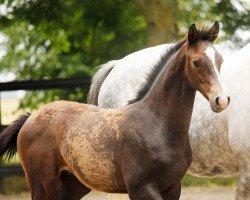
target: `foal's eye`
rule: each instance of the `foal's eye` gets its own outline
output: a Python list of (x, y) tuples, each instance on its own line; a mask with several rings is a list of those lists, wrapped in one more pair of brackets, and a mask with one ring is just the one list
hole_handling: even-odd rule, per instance
[(199, 60), (195, 59), (193, 59), (192, 62), (195, 68), (196, 67), (200, 67), (200, 63)]

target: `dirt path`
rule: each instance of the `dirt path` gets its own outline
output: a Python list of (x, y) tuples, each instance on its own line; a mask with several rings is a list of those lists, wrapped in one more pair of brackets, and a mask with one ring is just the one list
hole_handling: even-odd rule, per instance
[[(221, 187), (215, 186), (213, 187), (207, 187), (209, 188), (203, 187), (193, 187), (183, 188), (181, 198), (180, 200), (234, 200), (234, 194), (235, 188), (233, 187)], [(14, 195), (8, 196), (0, 195), (0, 200), (30, 200), (30, 198), (29, 194), (22, 194), (18, 195)], [(81, 200), (108, 200), (107, 195), (103, 195), (103, 193), (93, 192), (92, 193), (88, 195), (84, 198)]]
[(179, 200), (234, 200), (235, 188), (236, 187), (221, 187), (216, 186), (207, 188), (201, 187), (203, 188), (197, 187), (191, 187), (185, 188), (182, 190), (181, 199)]

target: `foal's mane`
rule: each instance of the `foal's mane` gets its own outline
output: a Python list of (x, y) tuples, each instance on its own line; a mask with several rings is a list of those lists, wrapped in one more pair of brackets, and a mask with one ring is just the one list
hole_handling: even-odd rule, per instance
[(199, 30), (197, 30), (198, 33), (197, 34), (198, 36), (197, 41), (201, 40), (205, 41), (203, 40), (207, 41), (211, 41), (211, 29), (203, 28)]
[[(177, 42), (172, 46), (167, 48), (165, 52), (161, 57), (161, 58), (158, 63), (155, 64), (147, 75), (145, 79), (146, 79), (145, 83), (139, 90), (135, 98), (131, 100), (128, 101), (128, 104), (131, 104), (136, 102), (142, 100), (145, 95), (147, 94), (154, 82), (156, 78), (167, 64), (170, 59), (182, 46), (187, 40), (187, 36), (186, 38), (178, 42)], [(211, 39), (211, 30), (209, 29), (202, 28), (201, 30), (197, 30), (197, 41), (201, 40), (210, 41)]]

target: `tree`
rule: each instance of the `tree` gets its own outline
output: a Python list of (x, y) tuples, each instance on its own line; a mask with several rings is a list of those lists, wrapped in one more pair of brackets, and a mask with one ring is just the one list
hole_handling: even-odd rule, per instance
[(219, 21), (221, 26), (222, 33), (222, 37), (220, 37), (218, 41), (227, 40), (231, 40), (234, 44), (234, 45), (239, 47), (243, 46), (246, 42), (246, 40), (244, 43), (241, 37), (235, 33), (239, 30), (250, 30), (250, 4), (244, 3), (240, 0), (236, 1), (226, 1), (218, 0), (220, 1), (204, 0), (197, 0), (189, 1), (179, 0), (179, 24), (182, 36), (186, 32), (188, 27), (194, 22), (200, 25), (208, 26), (207, 22)]
[[(74, 1), (53, 0), (5, 0), (2, 4), (2, 12), (0, 16), (0, 27), (6, 38), (2, 45), (6, 49), (6, 54), (0, 62), (0, 72), (14, 72), (17, 80), (29, 80), (79, 77), (83, 78), (94, 74), (94, 67), (110, 60), (121, 58), (127, 54), (147, 46), (155, 45), (168, 42), (183, 37), (190, 25), (195, 22), (199, 25), (208, 25), (204, 21), (213, 23), (216, 19), (221, 23), (224, 35), (221, 39), (227, 39), (234, 35), (234, 40), (237, 44), (242, 45), (240, 38), (235, 34), (237, 29), (249, 30), (250, 26), (249, 9), (241, 0), (236, 1), (189, 0), (188, 1), (180, 0), (176, 1), (172, 0), (83, 0)], [(34, 108), (38, 106), (42, 102), (47, 102), (59, 99), (67, 99), (81, 101), (86, 97), (87, 90), (83, 91), (77, 89), (74, 91), (59, 91), (61, 90), (27, 93), (21, 104), (24, 108), (28, 106)], [(242, 8), (237, 8), (232, 2), (237, 2)]]
[(141, 9), (147, 24), (148, 33), (147, 46), (151, 46), (163, 43), (172, 42), (175, 38), (176, 40), (176, 35), (178, 35), (178, 23), (177, 19), (178, 13), (178, 1), (174, 0), (135, 0), (135, 1), (139, 7)]
[[(146, 26), (143, 18), (132, 1), (118, 0), (115, 2), (111, 0), (83, 0), (79, 1), (47, 0), (39, 0), (35, 1), (5, 1), (5, 5), (9, 12), (1, 16), (0, 21), (2, 25), (1, 29), (8, 39), (4, 44), (6, 50), (6, 54), (1, 61), (0, 71), (10, 71), (14, 72), (18, 80), (29, 80), (77, 77), (83, 78), (92, 75), (94, 71), (94, 67), (109, 60), (121, 57), (132, 51), (143, 47), (145, 43), (146, 33), (145, 34)], [(63, 91), (57, 90), (53, 91), (35, 92), (31, 94), (27, 94), (21, 105), (23, 106), (38, 107), (40, 102), (47, 102), (59, 99), (67, 99), (81, 101), (85, 99), (87, 91)]]
[(148, 46), (160, 44), (175, 40), (177, 35), (184, 36), (192, 23), (196, 23), (200, 25), (209, 26), (208, 22), (220, 21), (224, 35), (221, 40), (231, 39), (238, 46), (243, 46), (244, 43), (240, 37), (236, 34), (238, 29), (245, 30), (249, 30), (250, 26), (250, 4), (245, 3), (241, 0), (237, 1), (224, 1), (202, 0), (177, 0), (179, 1), (171, 0), (134, 0), (140, 9), (141, 9), (147, 24), (148, 32)]

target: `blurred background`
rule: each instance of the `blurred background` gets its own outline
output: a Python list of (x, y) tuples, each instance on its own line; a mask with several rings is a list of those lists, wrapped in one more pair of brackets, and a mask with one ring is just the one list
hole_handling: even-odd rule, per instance
[[(97, 66), (111, 60), (118, 59), (140, 49), (160, 44), (167, 43), (182, 39), (192, 23), (196, 23), (198, 27), (209, 27), (216, 21), (220, 21), (221, 29), (220, 36), (216, 41), (225, 52), (235, 51), (250, 42), (250, 0), (74, 0), (0, 0), (0, 82), (17, 81), (67, 79), (89, 79), (95, 72)], [(1, 92), (1, 125), (8, 125), (20, 113), (38, 108), (42, 104), (52, 101), (62, 99), (86, 102), (86, 97), (89, 87), (78, 87), (71, 89), (65, 89)], [(2, 178), (0, 173), (0, 192), (6, 194), (17, 193), (28, 190), (23, 178), (18, 176), (10, 176)], [(200, 186), (225, 185), (234, 187), (235, 179), (202, 179), (186, 176), (183, 181), (183, 186)], [(10, 164), (19, 164), (17, 156)], [(1, 165), (5, 167), (6, 163), (2, 160)]]

